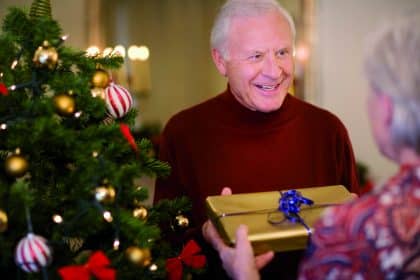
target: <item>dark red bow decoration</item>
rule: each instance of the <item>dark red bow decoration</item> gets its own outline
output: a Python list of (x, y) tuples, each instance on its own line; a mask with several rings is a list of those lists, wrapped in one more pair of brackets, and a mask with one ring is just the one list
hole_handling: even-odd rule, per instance
[(133, 136), (132, 135), (128, 126), (129, 125), (123, 124), (125, 123), (120, 123), (120, 130), (123, 135), (128, 142), (132, 148), (137, 154), (138, 150), (138, 149)]
[(197, 269), (203, 268), (206, 264), (206, 257), (203, 255), (196, 255), (202, 250), (194, 240), (190, 240), (183, 249), (181, 253), (178, 257), (168, 259), (166, 262), (166, 270), (168, 274), (168, 280), (178, 280), (182, 279), (183, 271), (183, 265), (185, 265)]
[(95, 251), (90, 257), (88, 261), (85, 265), (75, 265), (63, 267), (58, 270), (60, 275), (63, 280), (90, 280), (92, 275), (99, 280), (116, 280), (116, 273), (115, 269), (109, 268), (110, 262), (104, 253), (100, 251)]
[(8, 95), (8, 89), (5, 85), (4, 83), (0, 83), (0, 94), (4, 95), (4, 96)]

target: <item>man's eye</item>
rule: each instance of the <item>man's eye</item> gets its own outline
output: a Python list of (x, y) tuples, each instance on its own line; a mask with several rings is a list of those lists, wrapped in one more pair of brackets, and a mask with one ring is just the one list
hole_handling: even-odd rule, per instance
[(287, 50), (279, 50), (277, 53), (278, 56), (280, 57), (285, 56), (289, 54), (289, 51)]
[(262, 58), (262, 54), (254, 54), (250, 56), (249, 59), (250, 60), (257, 61), (255, 60), (260, 60)]

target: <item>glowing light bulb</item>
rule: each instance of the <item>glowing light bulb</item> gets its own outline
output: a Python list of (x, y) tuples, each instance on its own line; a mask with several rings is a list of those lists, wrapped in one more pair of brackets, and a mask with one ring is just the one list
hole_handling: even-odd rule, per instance
[(146, 61), (149, 57), (150, 56), (150, 52), (148, 48), (149, 47), (144, 46), (140, 46), (138, 49), (138, 56), (137, 54), (138, 59), (142, 61)]
[(116, 45), (112, 53), (116, 55), (118, 55), (124, 57), (126, 56), (126, 52), (125, 47), (121, 45), (117, 45), (117, 47)]
[(113, 248), (114, 250), (118, 250), (120, 245), (120, 243), (119, 239), (115, 239), (113, 243)]
[(96, 46), (91, 46), (87, 48), (86, 53), (87, 56), (92, 57), (97, 56), (100, 52), (99, 48)]
[(152, 271), (152, 272), (157, 270), (158, 268), (159, 267), (155, 264), (151, 264), (153, 265), (150, 265), (149, 270)]
[(11, 68), (12, 70), (15, 69), (16, 65), (17, 67), (18, 61), (19, 60), (14, 60), (12, 63)]
[(57, 214), (56, 214), (52, 216), (53, 221), (58, 224), (62, 223), (63, 221), (63, 220), (62, 216), (61, 216)]
[(114, 48), (108, 47), (104, 49), (102, 53), (103, 56), (109, 56), (111, 53), (112, 55), (113, 49)]
[(105, 211), (104, 213), (103, 211), (103, 216), (106, 221), (110, 223), (113, 221), (113, 216), (112, 218), (111, 212), (107, 211)]

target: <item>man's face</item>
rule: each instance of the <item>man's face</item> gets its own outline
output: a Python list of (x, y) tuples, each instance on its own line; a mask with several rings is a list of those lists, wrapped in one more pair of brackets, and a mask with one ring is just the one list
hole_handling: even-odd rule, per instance
[(227, 76), (231, 90), (236, 99), (244, 106), (251, 110), (265, 112), (277, 110), (282, 104), (293, 79), (294, 64), (293, 63), (293, 40), (290, 28), (286, 19), (277, 13), (272, 12), (267, 14), (253, 17), (239, 17), (232, 19), (228, 35), (227, 45), (228, 57), (224, 58), (219, 55), (213, 49), (213, 57), (216, 63), (217, 68), (222, 75)]

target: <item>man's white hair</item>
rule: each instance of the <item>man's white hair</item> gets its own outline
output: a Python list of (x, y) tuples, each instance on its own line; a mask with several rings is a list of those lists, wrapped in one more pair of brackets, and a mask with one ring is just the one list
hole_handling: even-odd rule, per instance
[(212, 28), (210, 41), (211, 47), (218, 50), (224, 58), (228, 58), (227, 42), (229, 29), (232, 18), (248, 16), (256, 16), (268, 13), (274, 11), (278, 12), (287, 20), (292, 34), (293, 42), (294, 42), (296, 31), (295, 25), (291, 16), (277, 1), (273, 0), (228, 0), (221, 8), (216, 18)]

